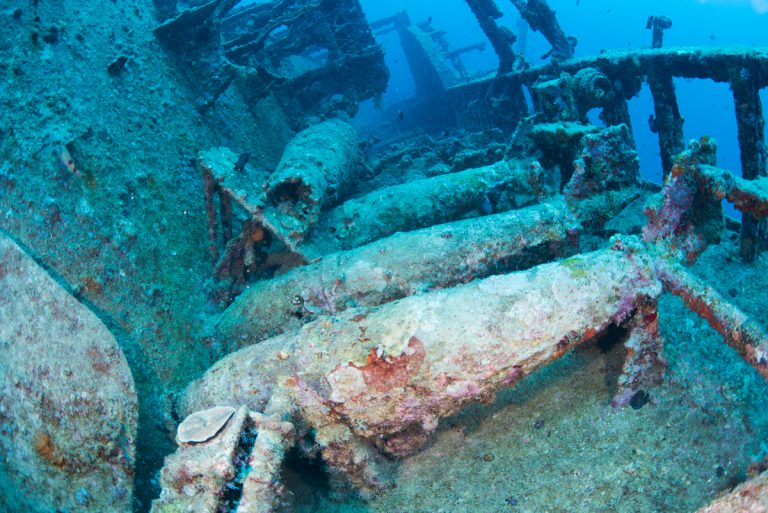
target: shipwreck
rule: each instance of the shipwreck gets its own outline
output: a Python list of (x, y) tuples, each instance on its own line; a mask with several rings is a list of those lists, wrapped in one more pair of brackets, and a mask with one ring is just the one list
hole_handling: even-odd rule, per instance
[[(328, 497), (374, 502), (396, 488), (400, 469), (435, 444), (468, 408), (486, 405), (572, 355), (608, 341), (617, 366), (606, 371), (605, 411), (640, 410), (666, 378), (665, 322), (684, 332), (694, 324), (684, 309), (706, 321), (711, 335), (741, 359), (744, 384), (768, 379), (768, 319), (721, 276), (714, 284), (695, 267), (709, 250), (727, 253), (722, 262), (760, 274), (768, 244), (768, 181), (761, 90), (768, 87), (768, 48), (668, 48), (662, 41), (673, 20), (649, 17), (650, 46), (575, 58), (579, 34), (566, 34), (546, 0), (511, 0), (526, 28), (541, 33), (551, 48), (537, 65), (515, 50), (516, 34), (498, 21), (503, 15), (495, 0), (464, 0), (487, 40), (455, 49), (433, 20), (413, 21), (407, 11), (368, 21), (358, 0), (152, 1), (135, 7), (107, 6), (106, 17), (123, 22), (122, 31), (87, 30), (92, 1), (60, 23), (53, 7), (36, 3), (10, 13), (18, 30), (8, 39), (28, 53), (1, 47), (9, 82), (31, 88), (47, 73), (91, 58), (102, 68), (93, 77), (70, 76), (51, 86), (41, 111), (20, 99), (2, 118), (0, 181), (5, 218), (0, 249), (0, 355), (8, 371), (0, 382), (0, 491), (13, 489), (0, 502), (9, 511), (283, 512), (298, 508), (289, 461), (320, 467)], [(742, 169), (718, 167), (716, 141), (708, 136), (685, 142), (675, 83), (677, 78), (709, 80), (731, 86)], [(718, 488), (699, 501), (702, 513), (768, 508), (767, 453), (728, 481), (724, 462), (717, 471)], [(395, 35), (414, 79), (414, 96), (382, 108), (377, 124), (362, 126), (354, 119), (364, 101), (381, 105), (390, 75), (378, 37)], [(658, 137), (662, 185), (642, 179), (628, 103), (647, 84), (653, 97), (650, 128)], [(487, 46), (496, 54), (499, 68), (483, 74), (469, 72), (464, 59)], [(80, 103), (75, 98), (92, 87), (113, 88), (115, 99)], [(742, 215), (739, 221), (723, 214), (724, 199)], [(496, 455), (485, 448), (480, 459), (491, 464)], [(681, 299), (681, 308), (663, 303), (671, 295)]]

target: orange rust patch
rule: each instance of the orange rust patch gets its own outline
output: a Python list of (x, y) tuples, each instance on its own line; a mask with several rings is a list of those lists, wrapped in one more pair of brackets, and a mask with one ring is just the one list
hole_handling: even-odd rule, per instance
[(253, 242), (260, 242), (264, 237), (264, 230), (260, 227), (256, 227), (250, 234), (250, 240)]
[(39, 430), (35, 435), (34, 440), (35, 450), (40, 457), (47, 462), (52, 465), (59, 468), (63, 467), (65, 463), (65, 458), (61, 455), (57, 446), (49, 434), (43, 430)]
[(405, 385), (422, 365), (425, 355), (424, 345), (417, 337), (413, 336), (409, 340), (408, 346), (412, 351), (410, 355), (405, 353), (397, 357), (389, 356), (378, 357), (376, 348), (372, 349), (368, 356), (366, 365), (356, 368), (362, 371), (366, 385), (379, 392), (384, 392), (396, 387)]

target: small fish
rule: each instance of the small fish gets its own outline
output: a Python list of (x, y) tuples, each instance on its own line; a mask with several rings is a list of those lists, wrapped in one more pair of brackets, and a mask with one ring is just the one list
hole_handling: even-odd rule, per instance
[(405, 113), (401, 110), (399, 111), (398, 112), (398, 118), (401, 120), (403, 120), (405, 116)]
[(245, 166), (248, 162), (250, 158), (250, 153), (244, 151), (239, 157), (237, 161), (234, 166), (234, 170), (239, 172), (243, 172)]

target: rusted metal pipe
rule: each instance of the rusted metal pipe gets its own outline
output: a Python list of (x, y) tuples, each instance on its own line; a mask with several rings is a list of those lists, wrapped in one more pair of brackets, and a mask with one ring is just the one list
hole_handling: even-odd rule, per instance
[(736, 350), (742, 358), (768, 381), (768, 336), (760, 325), (739, 309), (730, 303), (719, 293), (689, 272), (685, 271), (679, 264), (664, 262), (659, 268), (659, 275), (666, 290), (681, 298), (688, 308), (706, 320), (712, 328), (722, 335), (727, 344)]

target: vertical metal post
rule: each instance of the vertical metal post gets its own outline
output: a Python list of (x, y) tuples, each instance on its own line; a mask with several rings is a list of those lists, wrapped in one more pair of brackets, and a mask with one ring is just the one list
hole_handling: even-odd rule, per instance
[(511, 45), (516, 38), (512, 32), (507, 29), (498, 26), (495, 20), (502, 17), (502, 13), (493, 0), (466, 0), (476, 18), (481, 28), (487, 37), (499, 59), (499, 72), (503, 73), (514, 71), (518, 64), (519, 58), (512, 49)]
[(672, 170), (674, 156), (684, 151), (685, 145), (683, 131), (683, 119), (680, 114), (672, 75), (665, 65), (654, 65), (648, 77), (648, 82), (654, 102), (654, 115), (649, 120), (651, 131), (658, 134), (661, 160), (664, 180)]
[[(752, 71), (747, 68), (740, 68), (738, 77), (734, 77), (731, 83), (734, 99), (743, 179), (754, 179), (761, 176), (766, 176), (765, 125), (758, 85), (751, 79)], [(761, 246), (761, 234), (764, 239), (766, 228), (765, 221), (758, 221), (752, 216), (745, 213), (742, 217), (740, 254), (745, 263), (753, 261)]]
[(552, 47), (550, 53), (553, 58), (559, 60), (566, 60), (572, 58), (574, 54), (574, 49), (576, 42), (575, 38), (568, 37), (563, 30), (557, 20), (555, 11), (550, 8), (546, 0), (511, 0), (511, 2), (518, 10), (521, 16), (528, 24), (532, 30), (539, 32), (545, 37)]
[(218, 250), (217, 226), (218, 222), (216, 209), (214, 203), (214, 194), (217, 192), (218, 186), (211, 170), (204, 166), (200, 166), (202, 169), (204, 187), (205, 207), (206, 211), (209, 242), (209, 247), (214, 264), (218, 262), (219, 257)]

